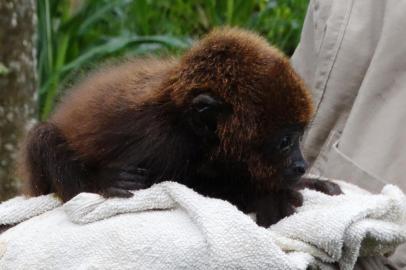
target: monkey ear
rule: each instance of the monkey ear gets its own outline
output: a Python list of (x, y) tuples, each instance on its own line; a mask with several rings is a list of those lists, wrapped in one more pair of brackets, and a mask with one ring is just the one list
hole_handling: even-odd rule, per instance
[(207, 93), (199, 94), (192, 99), (189, 120), (190, 125), (195, 134), (202, 138), (212, 139), (216, 138), (215, 132), (217, 128), (217, 120), (221, 113), (225, 111), (226, 106), (219, 98), (214, 97)]

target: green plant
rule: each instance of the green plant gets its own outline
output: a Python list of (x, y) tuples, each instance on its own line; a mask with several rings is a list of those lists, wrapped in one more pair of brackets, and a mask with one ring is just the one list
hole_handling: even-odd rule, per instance
[(5, 75), (7, 75), (10, 71), (4, 64), (0, 62), (0, 76)]
[(174, 0), (63, 0), (56, 1), (45, 0), (37, 0), (39, 34), (38, 45), (38, 69), (40, 84), (39, 95), (40, 119), (46, 119), (51, 111), (59, 90), (66, 81), (79, 71), (90, 67), (107, 58), (147, 54), (154, 54), (179, 53), (190, 46), (192, 40), (207, 32), (214, 27), (224, 25), (239, 26), (254, 30), (264, 35), (274, 44), (290, 54), (298, 42), (302, 24), (308, 0), (196, 0), (192, 1)]

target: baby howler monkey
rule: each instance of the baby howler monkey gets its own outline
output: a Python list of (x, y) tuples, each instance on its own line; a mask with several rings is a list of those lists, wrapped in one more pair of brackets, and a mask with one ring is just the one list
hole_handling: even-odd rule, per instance
[[(309, 92), (284, 55), (256, 34), (233, 28), (216, 29), (198, 42), (179, 59), (161, 59), (149, 58), (130, 60), (119, 65), (107, 66), (93, 73), (68, 92), (47, 122), (37, 124), (28, 135), (23, 148), (23, 157), (20, 168), (23, 178), (27, 180), (27, 193), (35, 196), (55, 192), (64, 202), (81, 192), (95, 192), (107, 197), (132, 197), (130, 190), (147, 188), (156, 183), (167, 180), (177, 181), (204, 195), (228, 200), (244, 212), (257, 212), (258, 224), (267, 226), (292, 213), (294, 208), (302, 203), (300, 195), (294, 188), (307, 168), (298, 145), (304, 130), (312, 118), (313, 108)], [(333, 183), (317, 183), (329, 193), (340, 192)]]

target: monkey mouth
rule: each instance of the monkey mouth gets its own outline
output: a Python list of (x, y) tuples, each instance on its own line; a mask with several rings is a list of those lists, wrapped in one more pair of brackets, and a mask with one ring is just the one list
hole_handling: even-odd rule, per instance
[(290, 186), (291, 185), (293, 185), (297, 183), (301, 178), (301, 176), (295, 176), (293, 177), (286, 177), (283, 182)]
[(301, 177), (302, 176), (297, 176), (273, 175), (272, 177), (260, 178), (257, 180), (261, 179), (262, 180), (257, 182), (261, 188), (261, 189), (265, 189), (269, 191), (285, 190), (293, 187), (300, 181)]
[(290, 176), (283, 175), (285, 176), (281, 176), (278, 182), (279, 183), (278, 187), (282, 189), (289, 188), (290, 188), (296, 185), (300, 180), (302, 176), (294, 175), (296, 176), (288, 175)]

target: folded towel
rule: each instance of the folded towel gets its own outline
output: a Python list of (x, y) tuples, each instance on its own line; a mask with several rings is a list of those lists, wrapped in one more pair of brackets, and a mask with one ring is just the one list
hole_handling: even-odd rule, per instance
[(33, 197), (28, 199), (22, 196), (13, 198), (0, 204), (0, 225), (12, 225), (17, 224), (30, 218), (37, 216), (53, 209), (61, 205), (62, 204), (57, 198), (52, 195), (43, 196)]
[(305, 202), (303, 206), (297, 209), (297, 213), (285, 219), (270, 227), (275, 243), (285, 251), (300, 251), (308, 253), (324, 262), (338, 262), (341, 269), (353, 269), (358, 256), (369, 256), (389, 254), (395, 250), (397, 246), (406, 241), (406, 197), (400, 189), (392, 185), (386, 185), (380, 194), (373, 195), (355, 186), (337, 180), (345, 195), (335, 196), (329, 196), (319, 192), (306, 189), (302, 192)]
[[(0, 204), (0, 224), (14, 224), (23, 219), (21, 213), (27, 213), (27, 220), (0, 235), (0, 269), (228, 269), (306, 269), (310, 264), (328, 268), (328, 263), (339, 262), (341, 269), (352, 269), (357, 257), (392, 252), (398, 245), (406, 240), (405, 224), (406, 210), (406, 200), (404, 195), (397, 187), (389, 185), (384, 188), (381, 194), (373, 195), (354, 186), (340, 182), (345, 194), (333, 197), (310, 190), (303, 190), (304, 203), (295, 214), (282, 220), (268, 229), (258, 227), (253, 220), (226, 201), (204, 197), (184, 186), (173, 182), (164, 182), (145, 190), (136, 191), (134, 197), (129, 199), (106, 199), (96, 194), (84, 193), (80, 194), (62, 206), (52, 195), (28, 199), (16, 199)], [(38, 202), (37, 215), (34, 217), (24, 209), (33, 208)], [(12, 217), (15, 212), (17, 218)]]

